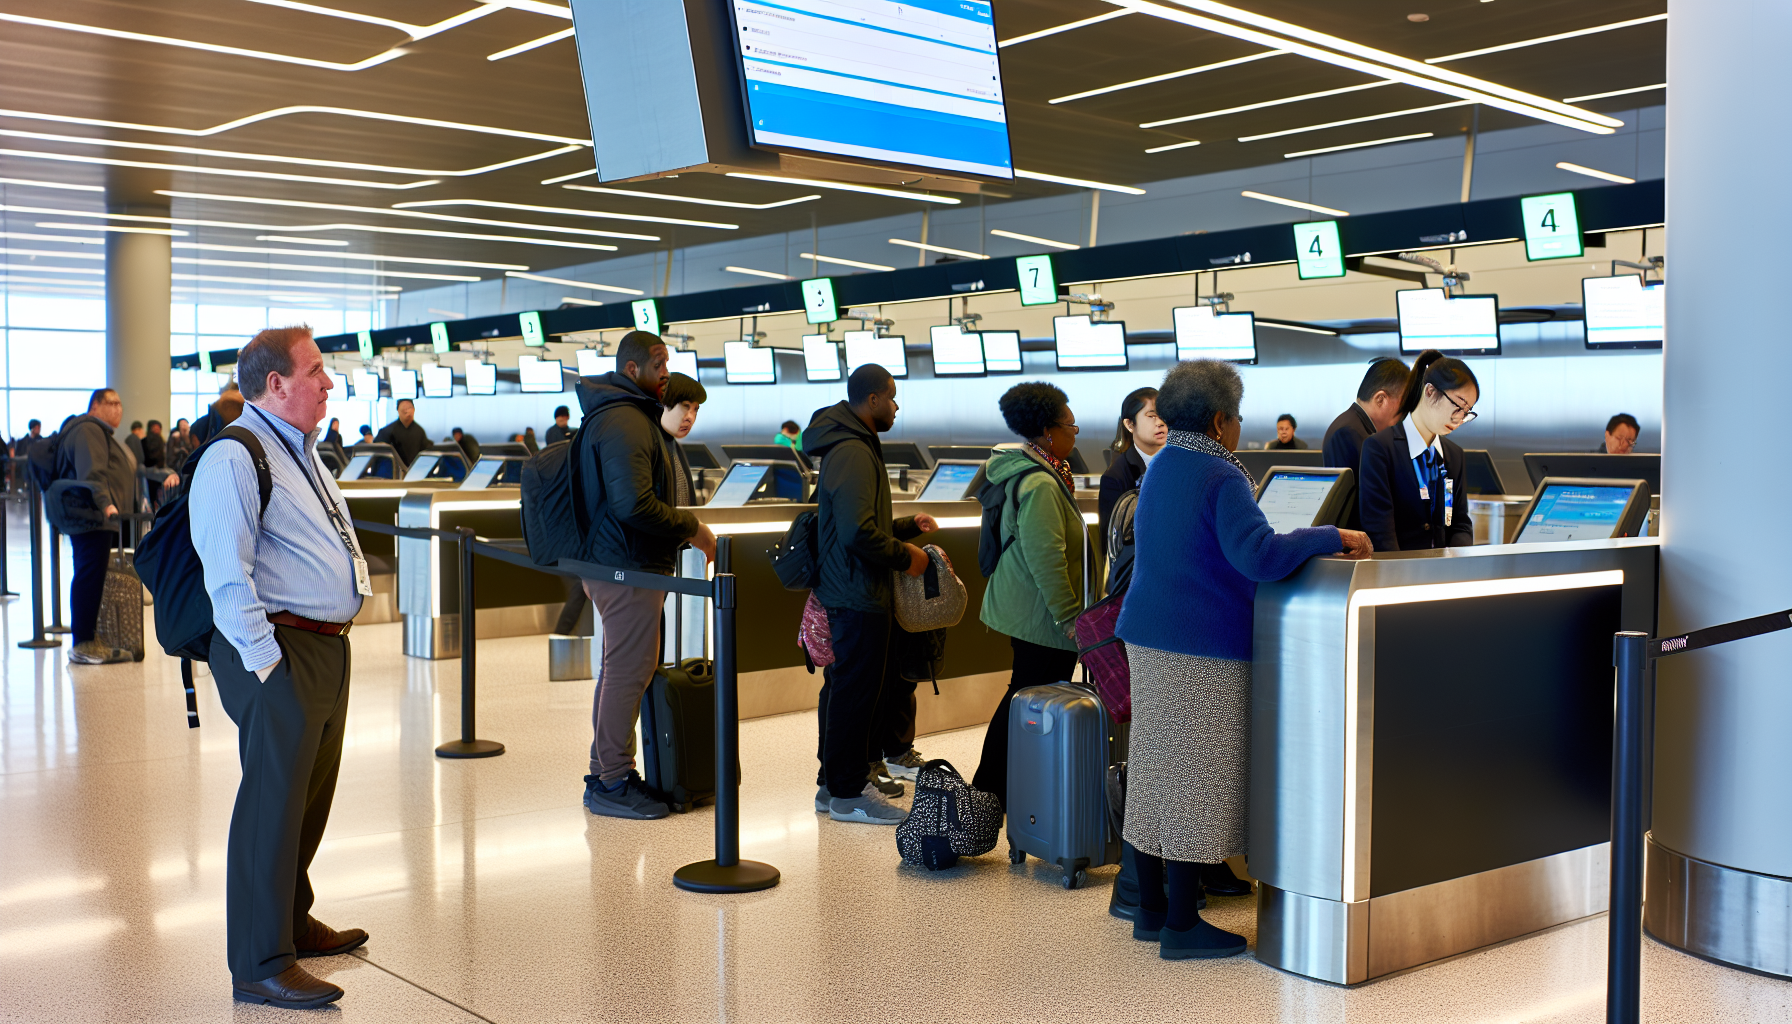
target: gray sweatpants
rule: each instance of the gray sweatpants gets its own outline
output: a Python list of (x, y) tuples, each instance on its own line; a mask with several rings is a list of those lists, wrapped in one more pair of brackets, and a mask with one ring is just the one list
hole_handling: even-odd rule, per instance
[(583, 586), (602, 628), (602, 660), (594, 696), (593, 717), (594, 737), (590, 752), (590, 772), (608, 784), (622, 778), (635, 768), (635, 726), (642, 697), (650, 684), (659, 661), (661, 618), (665, 593), (596, 579), (583, 579)]

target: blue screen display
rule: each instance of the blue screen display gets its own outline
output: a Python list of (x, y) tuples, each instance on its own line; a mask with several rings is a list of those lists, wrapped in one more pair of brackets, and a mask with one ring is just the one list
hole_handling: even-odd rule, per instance
[(824, 152), (877, 161), (1011, 178), (1013, 172), (991, 4), (986, 0), (786, 0), (778, 3), (734, 0), (733, 6), (754, 144)]
[(1619, 525), (1620, 518), (1631, 496), (1632, 488), (1628, 486), (1583, 486), (1551, 485), (1543, 494), (1516, 539), (1515, 543), (1533, 543), (1610, 538)]
[(951, 501), (962, 500), (967, 497), (966, 491), (982, 467), (976, 464), (948, 464), (937, 465), (918, 499), (924, 501)]
[(746, 505), (764, 481), (769, 467), (742, 463), (733, 464), (707, 504), (719, 507), (736, 507)]

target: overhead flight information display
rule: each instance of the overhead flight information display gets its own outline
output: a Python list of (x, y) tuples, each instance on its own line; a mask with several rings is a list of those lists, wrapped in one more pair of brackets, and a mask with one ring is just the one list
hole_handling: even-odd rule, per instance
[(615, 356), (605, 356), (598, 349), (583, 348), (576, 351), (576, 356), (578, 372), (581, 377), (601, 376), (617, 369)]
[(669, 361), (669, 371), (683, 374), (693, 379), (697, 379), (699, 374), (697, 354), (693, 351), (673, 350), (668, 353)]
[(1660, 347), (1664, 338), (1665, 310), (1665, 284), (1658, 282), (1646, 285), (1636, 274), (1619, 276), (1584, 278), (1582, 282), (1585, 324), (1585, 347), (1590, 348), (1623, 348)]
[(1124, 323), (1119, 321), (1094, 322), (1088, 314), (1053, 317), (1057, 369), (1062, 370), (1107, 369), (1125, 369), (1128, 365)]
[(733, 9), (753, 141), (755, 145), (822, 152), (874, 161), (1011, 179), (1013, 171), (991, 2), (984, 0), (788, 0), (776, 3), (733, 0)]
[(1489, 295), (1467, 296), (1451, 296), (1443, 289), (1410, 289), (1395, 292), (1402, 353), (1412, 354), (1435, 348), (1446, 353), (1499, 354), (1500, 348), (1497, 315), (1497, 297)]
[(723, 343), (725, 379), (728, 384), (776, 384), (774, 349), (767, 347), (758, 347), (748, 341), (731, 341)]
[(981, 335), (985, 368), (988, 373), (1021, 373), (1023, 368), (1020, 346), (1020, 334), (1016, 331), (982, 331)]
[(802, 335), (806, 376), (807, 382), (825, 382), (842, 380), (838, 343), (831, 341), (826, 334)]
[(845, 331), (843, 335), (847, 374), (867, 363), (875, 362), (881, 364), (896, 378), (907, 378), (905, 338), (901, 336), (880, 336), (874, 330)]
[(1221, 313), (1211, 306), (1173, 307), (1173, 327), (1178, 360), (1208, 359), (1255, 362), (1257, 355), (1254, 327), (1254, 314), (1249, 312)]
[(467, 395), (491, 396), (496, 394), (496, 366), (477, 360), (469, 360), (463, 367), (466, 383)]
[(983, 374), (985, 370), (982, 338), (976, 333), (965, 333), (960, 325), (931, 326), (930, 333), (935, 376), (970, 376)]

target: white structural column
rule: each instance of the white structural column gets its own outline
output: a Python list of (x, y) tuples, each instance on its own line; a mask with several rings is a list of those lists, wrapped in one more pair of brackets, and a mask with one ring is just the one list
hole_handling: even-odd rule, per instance
[[(1758, 0), (1669, 0), (1666, 185), (1668, 298), (1664, 372), (1662, 635), (1792, 607), (1792, 534), (1784, 515), (1792, 505), (1792, 476), (1778, 448), (1746, 443), (1746, 421), (1780, 421), (1792, 400), (1792, 346), (1784, 313), (1787, 271), (1772, 241), (1792, 237), (1791, 132), (1774, 118), (1762, 118), (1762, 103), (1783, 92), (1784, 55), (1792, 49), (1792, 5)], [(1792, 974), (1792, 674), (1792, 630), (1666, 659), (1659, 671), (1648, 927), (1658, 938), (1716, 959), (1778, 974)]]
[[(170, 364), (171, 238), (164, 234), (108, 232), (106, 242), (107, 384), (119, 392), (124, 408), (124, 427), (132, 421), (158, 419), (171, 429)], [(132, 209), (128, 211), (166, 215), (166, 209), (152, 211)]]

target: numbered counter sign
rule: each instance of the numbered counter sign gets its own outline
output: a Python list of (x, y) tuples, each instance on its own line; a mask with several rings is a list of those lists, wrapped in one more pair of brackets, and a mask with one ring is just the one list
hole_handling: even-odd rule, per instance
[(546, 342), (539, 313), (535, 311), (527, 311), (519, 315), (521, 330), (526, 346), (533, 347), (544, 347)]
[(1531, 261), (1580, 257), (1585, 250), (1573, 192), (1523, 197), (1521, 203), (1527, 259)]
[(446, 322), (431, 322), (429, 326), (433, 352), (439, 354), (448, 353), (450, 349), (450, 344)]
[(1017, 257), (1016, 264), (1021, 303), (1024, 306), (1051, 305), (1059, 301), (1052, 263), (1049, 254)]
[(357, 342), (359, 354), (363, 360), (371, 360), (374, 356), (374, 346), (371, 331), (367, 330), (357, 331)]
[(807, 322), (812, 325), (831, 323), (838, 319), (836, 301), (830, 278), (819, 278), (800, 281)]
[(656, 300), (650, 299), (640, 299), (631, 302), (631, 308), (635, 329), (656, 335), (661, 334), (661, 323)]
[(1342, 253), (1338, 223), (1334, 220), (1294, 224), (1293, 229), (1297, 258), (1298, 275), (1300, 279), (1333, 278), (1345, 276), (1346, 270)]

